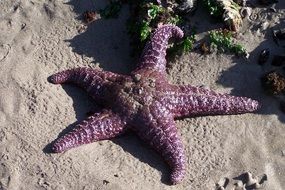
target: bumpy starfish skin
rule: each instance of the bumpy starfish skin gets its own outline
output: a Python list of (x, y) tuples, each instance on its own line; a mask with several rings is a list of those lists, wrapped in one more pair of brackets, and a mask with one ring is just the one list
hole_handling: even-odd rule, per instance
[(188, 85), (182, 86), (173, 85), (168, 83), (166, 77), (166, 59), (165, 59), (167, 44), (170, 37), (176, 37), (181, 38), (184, 34), (179, 28), (171, 25), (164, 25), (156, 30), (144, 49), (137, 69), (132, 72), (130, 76), (126, 76), (104, 71), (86, 68), (79, 68), (68, 70), (52, 75), (49, 79), (53, 84), (69, 83), (73, 83), (85, 89), (94, 99), (97, 103), (101, 104), (106, 108), (101, 113), (97, 113), (91, 116), (75, 127), (75, 129), (67, 134), (57, 139), (53, 144), (53, 151), (59, 153), (80, 145), (106, 139), (110, 139), (123, 133), (127, 130), (133, 130), (142, 139), (158, 152), (164, 158), (171, 168), (171, 174), (170, 179), (173, 184), (179, 183), (184, 177), (186, 167), (184, 149), (174, 122), (174, 118), (202, 115), (227, 114), (237, 114), (255, 111), (259, 106), (257, 101), (242, 97), (236, 97), (229, 95), (224, 95), (208, 90)]

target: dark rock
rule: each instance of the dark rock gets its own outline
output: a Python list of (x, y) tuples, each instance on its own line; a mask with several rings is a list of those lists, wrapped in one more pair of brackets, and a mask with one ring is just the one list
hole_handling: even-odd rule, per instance
[(283, 29), (279, 29), (271, 31), (273, 32), (273, 37), (274, 41), (285, 40), (285, 28)]
[(84, 11), (83, 18), (84, 16), (84, 21), (88, 24), (96, 20), (96, 17), (97, 15), (95, 11), (86, 11), (85, 13)]
[(106, 185), (110, 183), (108, 180), (103, 180), (103, 184)]
[(263, 49), (260, 54), (260, 56), (259, 54), (258, 64), (262, 65), (268, 61), (270, 54), (270, 50), (268, 49)]
[(199, 1), (195, 0), (182, 0), (178, 2), (177, 11), (179, 14), (183, 14), (194, 13), (194, 12), (197, 8), (197, 2)]

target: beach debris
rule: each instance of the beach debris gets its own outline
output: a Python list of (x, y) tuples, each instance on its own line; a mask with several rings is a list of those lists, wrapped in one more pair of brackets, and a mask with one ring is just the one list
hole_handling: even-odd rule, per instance
[(240, 6), (232, 0), (205, 0), (203, 1), (211, 15), (212, 15), (218, 18), (222, 17), (223, 20), (226, 24), (229, 30), (235, 31), (239, 31), (239, 30), (242, 26), (242, 18), (239, 12), (241, 8), (241, 6)]
[(261, 80), (264, 90), (270, 94), (274, 95), (278, 95), (285, 92), (285, 80), (284, 76), (281, 75), (275, 71), (273, 71), (264, 75), (261, 79)]
[(259, 3), (262, 5), (266, 5), (266, 6), (271, 4), (278, 3), (278, 0), (259, 0)]
[(239, 176), (232, 179), (237, 180), (234, 184), (229, 178), (225, 177), (221, 179), (220, 179), (218, 183), (216, 183), (216, 187), (215, 190), (224, 190), (228, 189), (237, 190), (247, 190), (251, 189), (251, 190), (263, 188), (264, 183), (267, 179), (267, 175), (265, 174), (261, 175), (263, 176), (253, 177), (252, 174), (249, 172), (245, 172)]
[(239, 176), (234, 178), (235, 180), (239, 180), (234, 184), (235, 186), (234, 190), (247, 190), (252, 189), (252, 190), (256, 189), (260, 189), (264, 187), (264, 183), (267, 179), (267, 175), (265, 174), (264, 174), (261, 176), (253, 177), (252, 173), (250, 172), (245, 172)]
[(268, 61), (270, 55), (270, 51), (267, 47), (266, 49), (263, 49), (260, 54), (258, 60), (258, 64), (261, 65), (262, 65)]
[(87, 11), (83, 14), (84, 20), (87, 24), (88, 24), (94, 21), (100, 17), (105, 19), (116, 18), (117, 18), (120, 11), (122, 7), (123, 1), (121, 0), (111, 0), (109, 4), (104, 8), (99, 10), (98, 13), (95, 11)]
[(200, 50), (202, 53), (203, 54), (209, 54), (210, 52), (210, 48), (208, 44), (206, 43), (208, 42), (203, 41), (205, 42), (202, 42), (200, 46)]
[(285, 55), (275, 55), (273, 58), (272, 63), (270, 63), (274, 66), (281, 66), (285, 65)]
[(176, 8), (178, 13), (181, 14), (185, 14), (194, 13), (194, 12), (197, 8), (197, 4), (198, 0), (181, 0), (178, 2), (178, 6)]
[(233, 53), (238, 56), (248, 57), (249, 54), (243, 46), (234, 42), (233, 38), (233, 34), (231, 31), (227, 30), (217, 30), (215, 31), (211, 31), (209, 34), (211, 46), (213, 45), (217, 47), (217, 49), (223, 52), (228, 52)]
[(107, 180), (103, 180), (103, 185), (108, 185), (110, 182)]
[(179, 41), (176, 43), (171, 46), (173, 47), (168, 48), (167, 52), (171, 58), (172, 57), (175, 55), (183, 55), (181, 54), (189, 52), (193, 49), (195, 41), (195, 33), (191, 33), (193, 34), (190, 36), (184, 37)]
[(242, 18), (246, 18), (250, 20), (250, 16), (251, 16), (253, 11), (251, 7), (242, 7), (240, 11), (240, 14)]
[(231, 0), (221, 0), (224, 6), (223, 5), (224, 10), (223, 19), (229, 28), (230, 30), (234, 31), (238, 31), (242, 26), (242, 20), (241, 16), (239, 12), (240, 8), (238, 4), (235, 3), (230, 1)]
[(81, 25), (76, 26), (76, 28), (78, 32), (78, 33), (82, 33), (82, 32), (86, 31), (87, 27), (87, 25), (83, 24), (79, 24)]
[(225, 189), (229, 183), (230, 179), (229, 181), (229, 178), (225, 177), (221, 179), (220, 179), (218, 183), (216, 185), (216, 190), (225, 190)]
[(94, 11), (85, 11), (83, 15), (84, 21), (88, 24), (89, 24), (97, 19), (97, 13)]
[(277, 13), (277, 9), (276, 8), (272, 6), (272, 7), (269, 8), (270, 11), (276, 13)]

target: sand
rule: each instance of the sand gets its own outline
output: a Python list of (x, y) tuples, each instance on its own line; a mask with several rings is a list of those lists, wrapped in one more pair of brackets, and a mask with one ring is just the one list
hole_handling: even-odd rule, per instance
[[(251, 97), (262, 102), (262, 108), (256, 113), (227, 116), (214, 116), (191, 118), (175, 121), (184, 142), (187, 159), (187, 173), (183, 182), (175, 186), (167, 185), (169, 169), (160, 156), (131, 133), (110, 141), (95, 142), (60, 154), (50, 154), (45, 147), (65, 129), (69, 130), (79, 121), (85, 118), (87, 113), (97, 109), (96, 105), (85, 92), (73, 86), (53, 85), (47, 82), (47, 76), (64, 69), (85, 66), (95, 68), (99, 66), (105, 70), (127, 74), (135, 67), (135, 60), (130, 55), (129, 39), (125, 25), (128, 14), (128, 7), (124, 6), (118, 19), (98, 20), (86, 27), (80, 18), (83, 12), (87, 10), (103, 8), (107, 2), (103, 0), (84, 1), (74, 0), (66, 1), (46, 0), (42, 1), (34, 0), (1, 0), (0, 5), (0, 174), (0, 190), (33, 189), (108, 189), (112, 190), (151, 189), (181, 189), (206, 190), (216, 189), (216, 183), (226, 178), (230, 180), (226, 189), (232, 190), (236, 182), (235, 178), (249, 170), (255, 176), (267, 175), (268, 180), (264, 182), (264, 190), (285, 190), (285, 114), (280, 111), (278, 102), (275, 98), (265, 95), (260, 84), (260, 77), (269, 67), (261, 67), (256, 64), (257, 56), (262, 48), (269, 47), (273, 53), (285, 52), (273, 42), (270, 36), (270, 27), (284, 27), (285, 11), (285, 2), (280, 0), (276, 7), (276, 13), (258, 7), (254, 10), (258, 17), (253, 23), (245, 22), (244, 28), (238, 39), (251, 53), (250, 59), (246, 60), (223, 54), (214, 54), (203, 56), (197, 53), (188, 53), (169, 64), (168, 72), (170, 81), (175, 84), (184, 84), (203, 85), (219, 92)], [(216, 26), (202, 8), (199, 8), (191, 23), (198, 27), (198, 33), (202, 34)]]

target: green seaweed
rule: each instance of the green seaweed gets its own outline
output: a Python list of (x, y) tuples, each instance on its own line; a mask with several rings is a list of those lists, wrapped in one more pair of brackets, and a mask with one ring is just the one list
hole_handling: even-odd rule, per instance
[(195, 36), (188, 36), (184, 38), (180, 44), (177, 45), (180, 46), (182, 52), (185, 53), (191, 51), (193, 49), (193, 45), (195, 41)]
[[(132, 55), (137, 55), (141, 50), (145, 44), (150, 38), (151, 33), (155, 31), (155, 30), (159, 24), (165, 24), (182, 25), (184, 21), (182, 17), (178, 15), (174, 10), (170, 10), (166, 7), (154, 3), (150, 1), (132, 1), (130, 4), (131, 12), (131, 16), (127, 23), (128, 32), (131, 37), (131, 44), (133, 48)], [(170, 51), (175, 55), (190, 51), (193, 49), (194, 38), (191, 34), (190, 36), (184, 38), (178, 42), (173, 43), (173, 46)]]
[(175, 25), (178, 25), (182, 23), (183, 22), (182, 18), (178, 15), (175, 15), (173, 16), (169, 18), (168, 17), (167, 23)]
[(164, 10), (164, 8), (162, 6), (153, 4), (154, 3), (149, 3), (148, 10), (147, 9), (147, 14), (151, 20), (155, 19), (158, 15), (159, 14), (163, 12)]
[(149, 38), (150, 34), (151, 34), (151, 30), (150, 23), (146, 21), (143, 21), (141, 25), (139, 30), (140, 36), (140, 40), (143, 41), (144, 41)]
[(176, 54), (177, 55), (181, 55), (185, 53), (190, 52), (192, 49), (193, 51), (194, 44), (196, 40), (195, 37), (196, 37), (195, 33), (196, 33), (194, 29), (190, 36), (186, 36), (182, 38), (183, 39), (173, 44), (174, 45), (167, 50), (169, 55), (169, 57), (174, 58)]
[(220, 50), (224, 51), (224, 52), (228, 51), (237, 55), (242, 56), (247, 55), (247, 51), (246, 50), (242, 45), (234, 43), (233, 38), (233, 33), (229, 31), (221, 30), (217, 31), (211, 31), (209, 34), (210, 39), (210, 43), (215, 46)]
[(211, 15), (218, 18), (222, 16), (224, 11), (223, 8), (224, 7), (222, 7), (215, 2), (215, 0), (203, 0), (203, 3), (206, 8)]

